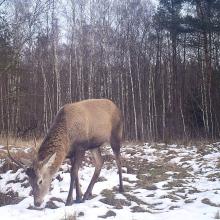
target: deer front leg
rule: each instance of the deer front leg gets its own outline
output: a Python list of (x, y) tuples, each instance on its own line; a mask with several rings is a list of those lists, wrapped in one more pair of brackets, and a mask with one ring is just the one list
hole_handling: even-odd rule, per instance
[(75, 181), (76, 195), (76, 202), (78, 203), (82, 201), (82, 194), (79, 182), (78, 173), (79, 168), (82, 162), (83, 158), (85, 154), (85, 151), (80, 151), (75, 153), (73, 158), (71, 158), (71, 163), (72, 165), (71, 170), (71, 174), (70, 172), (71, 178), (70, 187), (68, 195), (66, 202), (66, 206), (73, 204), (73, 198), (72, 193), (73, 195), (73, 189), (74, 183)]
[(93, 159), (95, 166), (95, 170), (93, 176), (87, 189), (83, 197), (83, 201), (87, 200), (88, 198), (92, 196), (92, 190), (98, 178), (101, 171), (101, 169), (103, 165), (104, 162), (102, 156), (101, 157), (101, 152), (99, 148), (95, 148), (97, 149), (92, 149), (91, 151), (93, 158)]
[(69, 160), (71, 160), (71, 164), (70, 179), (71, 179), (70, 182), (70, 186), (67, 199), (65, 205), (68, 206), (73, 204), (73, 197), (72, 193), (73, 194), (74, 178), (73, 163), (74, 165), (74, 157), (73, 157)]
[(81, 188), (79, 182), (78, 173), (78, 169), (77, 171), (77, 175), (75, 176), (75, 180), (76, 194), (76, 198), (75, 202), (77, 203), (81, 203), (82, 201), (82, 195)]
[(81, 166), (83, 159), (85, 155), (85, 151), (84, 150), (80, 150), (76, 152), (75, 156), (75, 160), (73, 166), (73, 177), (75, 181), (76, 193), (76, 198), (75, 202), (78, 203), (82, 202), (82, 194), (80, 185), (79, 181), (78, 172), (80, 166)]

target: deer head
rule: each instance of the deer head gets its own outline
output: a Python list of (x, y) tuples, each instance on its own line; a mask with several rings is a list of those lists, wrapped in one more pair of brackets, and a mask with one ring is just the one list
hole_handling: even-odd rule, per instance
[(34, 205), (39, 207), (43, 202), (45, 196), (48, 192), (50, 188), (50, 185), (52, 181), (52, 177), (53, 175), (51, 172), (51, 167), (56, 157), (56, 153), (53, 154), (48, 156), (42, 161), (38, 161), (38, 159), (34, 159), (32, 163), (30, 160), (22, 159), (19, 161), (17, 160), (10, 154), (8, 145), (7, 144), (8, 157), (18, 166), (24, 169), (29, 179), (29, 182), (31, 186), (33, 191), (34, 201)]
[(30, 184), (32, 188), (33, 192), (34, 200), (34, 205), (36, 206), (40, 206), (42, 203), (46, 194), (47, 194), (50, 188), (50, 185), (52, 181), (52, 177), (53, 175), (51, 172), (51, 167), (55, 159), (56, 155), (56, 153), (53, 154), (48, 156), (47, 158), (42, 161), (34, 160), (34, 161), (31, 166), (27, 167), (26, 170), (26, 174), (28, 175)]

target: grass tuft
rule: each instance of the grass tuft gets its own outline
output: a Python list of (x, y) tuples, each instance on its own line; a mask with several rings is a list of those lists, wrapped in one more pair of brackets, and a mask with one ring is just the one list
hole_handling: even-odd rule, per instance
[(65, 212), (65, 216), (59, 220), (76, 220), (76, 216), (73, 214), (67, 215)]

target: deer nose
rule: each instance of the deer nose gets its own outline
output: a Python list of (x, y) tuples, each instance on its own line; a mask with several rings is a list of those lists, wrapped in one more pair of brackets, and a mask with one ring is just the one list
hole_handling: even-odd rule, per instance
[(37, 208), (38, 207), (42, 204), (40, 202), (36, 201), (35, 200), (34, 204)]

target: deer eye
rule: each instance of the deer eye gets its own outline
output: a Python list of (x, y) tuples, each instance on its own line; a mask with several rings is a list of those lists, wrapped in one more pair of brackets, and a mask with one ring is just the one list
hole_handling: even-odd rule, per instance
[(41, 185), (43, 181), (41, 180), (43, 179), (39, 180), (38, 184)]

